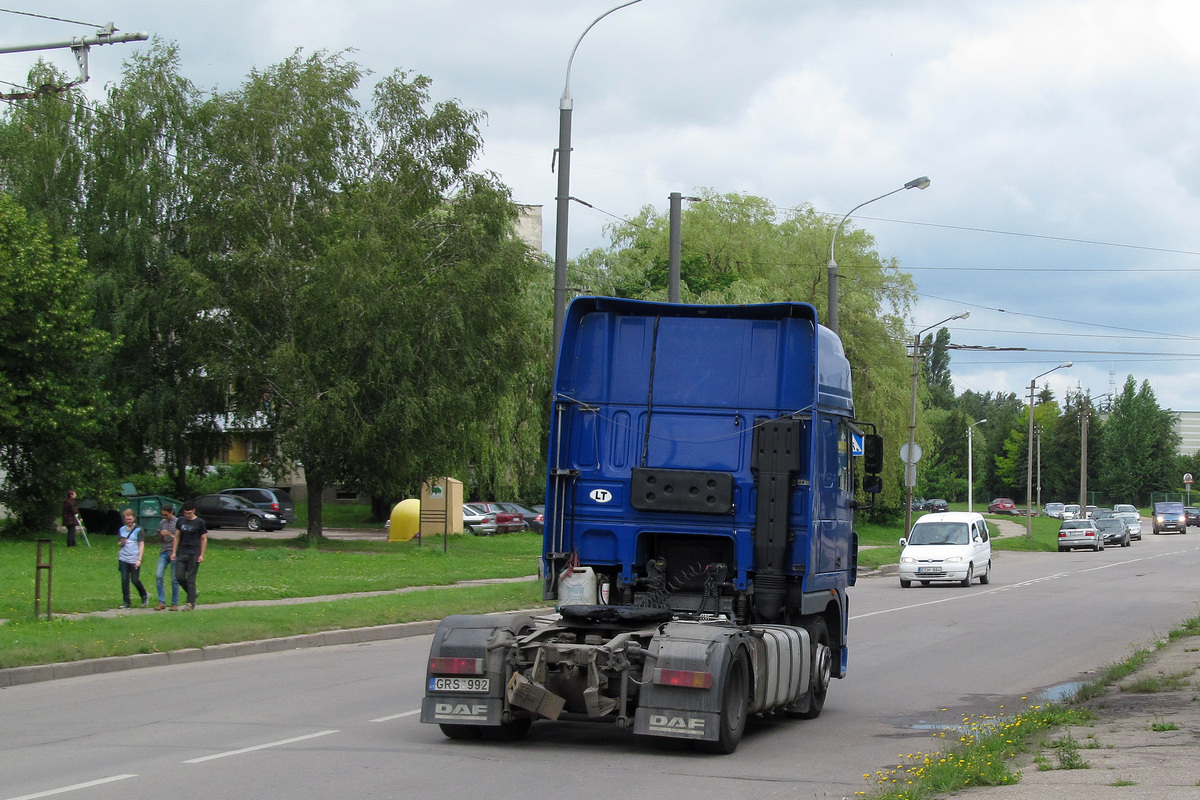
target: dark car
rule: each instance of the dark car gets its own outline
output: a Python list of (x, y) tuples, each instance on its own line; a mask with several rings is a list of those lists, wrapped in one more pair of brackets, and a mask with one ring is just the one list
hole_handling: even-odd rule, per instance
[(519, 515), (525, 521), (526, 530), (542, 533), (544, 525), (544, 518), (542, 513), (520, 505), (515, 503), (503, 502), (495, 503), (505, 510)]
[(1017, 515), (1017, 510), (1014, 502), (1011, 498), (995, 498), (988, 504), (988, 513), (995, 514), (1006, 514)]
[(1200, 526), (1200, 509), (1193, 507), (1185, 507), (1186, 523), (1189, 526)]
[(258, 508), (278, 514), (286, 522), (294, 522), (297, 517), (294, 502), (288, 492), (282, 489), (249, 487), (241, 487), (221, 490), (220, 494), (227, 494), (239, 496), (250, 502)]
[(1105, 544), (1115, 544), (1124, 547), (1130, 546), (1131, 536), (1128, 528), (1123, 520), (1113, 516), (1106, 516), (1102, 517), (1096, 517), (1092, 520), (1101, 533)]
[(935, 513), (948, 512), (948, 502), (943, 499), (934, 499), (929, 501), (928, 502), (928, 510)]
[(196, 497), (196, 514), (204, 520), (208, 527), (213, 529), (226, 526), (243, 527), (250, 531), (283, 529), (286, 521), (277, 512), (262, 510), (249, 501), (236, 495), (218, 493)]

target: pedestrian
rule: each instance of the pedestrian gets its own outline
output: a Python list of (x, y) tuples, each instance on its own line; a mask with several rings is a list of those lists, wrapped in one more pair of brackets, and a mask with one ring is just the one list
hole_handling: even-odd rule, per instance
[(203, 562), (207, 545), (207, 526), (204, 520), (196, 516), (194, 501), (186, 501), (183, 507), (183, 519), (179, 520), (172, 551), (176, 580), (186, 593), (187, 603), (182, 610), (187, 611), (194, 610), (197, 597), (196, 580), (199, 564)]
[(140, 580), (140, 570), (145, 546), (143, 529), (137, 524), (135, 514), (132, 509), (124, 509), (123, 514), (125, 524), (118, 532), (119, 542), (118, 564), (121, 577), (123, 602), (120, 608), (127, 609), (131, 607), (130, 585), (132, 583), (140, 595), (142, 608), (147, 606), (149, 597), (148, 593)]
[(76, 492), (73, 490), (69, 490), (62, 504), (62, 520), (67, 532), (67, 547), (76, 547), (76, 537), (80, 524), (78, 514), (78, 508), (76, 502)]
[[(178, 611), (179, 589), (179, 584), (175, 577), (172, 565), (172, 553), (178, 522), (174, 512), (174, 507), (170, 505), (164, 505), (161, 512), (162, 516), (158, 532), (160, 539), (161, 549), (156, 567), (156, 586), (158, 603), (154, 610), (161, 611), (166, 609), (164, 579), (169, 579), (171, 583), (171, 602), (169, 611)], [(166, 578), (169, 571), (170, 577)]]

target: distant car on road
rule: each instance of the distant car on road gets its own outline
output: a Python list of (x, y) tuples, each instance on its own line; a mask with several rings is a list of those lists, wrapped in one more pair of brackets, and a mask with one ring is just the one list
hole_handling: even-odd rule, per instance
[(1077, 504), (1065, 504), (1063, 514), (1062, 520), (1074, 520), (1080, 518), (1080, 506)]
[(1185, 507), (1186, 522), (1188, 526), (1200, 526), (1200, 509), (1193, 507)]
[(1064, 503), (1052, 502), (1046, 504), (1043, 510), (1043, 514), (1048, 517), (1061, 520), (1063, 517)]
[(943, 513), (948, 511), (948, 502), (944, 499), (933, 499), (928, 501), (927, 506), (928, 510), (934, 513)]
[(1142, 541), (1141, 524), (1141, 520), (1140, 515), (1136, 512), (1131, 512), (1117, 511), (1114, 516), (1121, 520), (1126, 526), (1132, 539)]
[(1140, 513), (1137, 507), (1130, 504), (1114, 504), (1113, 510), (1117, 512), (1132, 513), (1140, 515)]
[(908, 537), (900, 540), (902, 548), (898, 570), (901, 588), (909, 588), (915, 579), (926, 585), (933, 581), (955, 581), (966, 587), (977, 577), (982, 585), (990, 582), (991, 548), (988, 526), (981, 514), (968, 512), (928, 513), (914, 523)]
[(1182, 502), (1174, 501), (1155, 502), (1153, 507), (1152, 528), (1153, 533), (1158, 534), (1168, 530), (1186, 534), (1187, 522), (1186, 513)]
[(1105, 548), (1103, 537), (1095, 522), (1089, 519), (1072, 519), (1063, 521), (1058, 532), (1058, 551), (1062, 552), (1078, 548), (1086, 548), (1099, 551)]
[(1007, 514), (1016, 515), (1017, 511), (1013, 499), (1001, 497), (992, 500), (988, 506), (988, 513), (997, 514)]
[(1112, 544), (1124, 547), (1130, 546), (1131, 536), (1125, 522), (1115, 516), (1106, 516), (1092, 519), (1102, 535), (1104, 544)]

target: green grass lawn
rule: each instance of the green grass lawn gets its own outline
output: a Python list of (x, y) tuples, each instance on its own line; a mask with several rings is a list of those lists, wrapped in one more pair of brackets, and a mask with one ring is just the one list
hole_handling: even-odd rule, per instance
[[(536, 574), (542, 539), (537, 534), (521, 533), (495, 537), (453, 536), (445, 554), (440, 539), (399, 543), (327, 541), (311, 546), (301, 540), (211, 540), (198, 576), (199, 605), (245, 600), (290, 598), (428, 586), (448, 587), (429, 591), (273, 607), (207, 608), (196, 614), (136, 611), (113, 618), (73, 615), (115, 608), (121, 601), (115, 536), (91, 536), (92, 547), (65, 548), (65, 536), (56, 536), (52, 576), (52, 609), (57, 617), (50, 622), (33, 618), (36, 548), (34, 541), (0, 540), (0, 617), (9, 620), (0, 627), (0, 668), (101, 656), (160, 651), (316, 631), (439, 618), (449, 613), (471, 613), (542, 606), (539, 581), (478, 587), (450, 587), (458, 581), (486, 578), (522, 577)], [(151, 546), (142, 569), (142, 580), (154, 601), (154, 568), (159, 548)]]

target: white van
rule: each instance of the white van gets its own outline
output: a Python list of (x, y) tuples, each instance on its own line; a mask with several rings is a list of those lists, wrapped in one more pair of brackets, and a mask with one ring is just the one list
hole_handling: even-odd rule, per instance
[(982, 585), (990, 582), (991, 556), (990, 534), (986, 522), (981, 514), (972, 512), (944, 512), (924, 515), (914, 523), (908, 537), (898, 540), (902, 549), (899, 566), (900, 587), (909, 588), (915, 579), (926, 586), (932, 581), (956, 581), (967, 587), (977, 577)]

